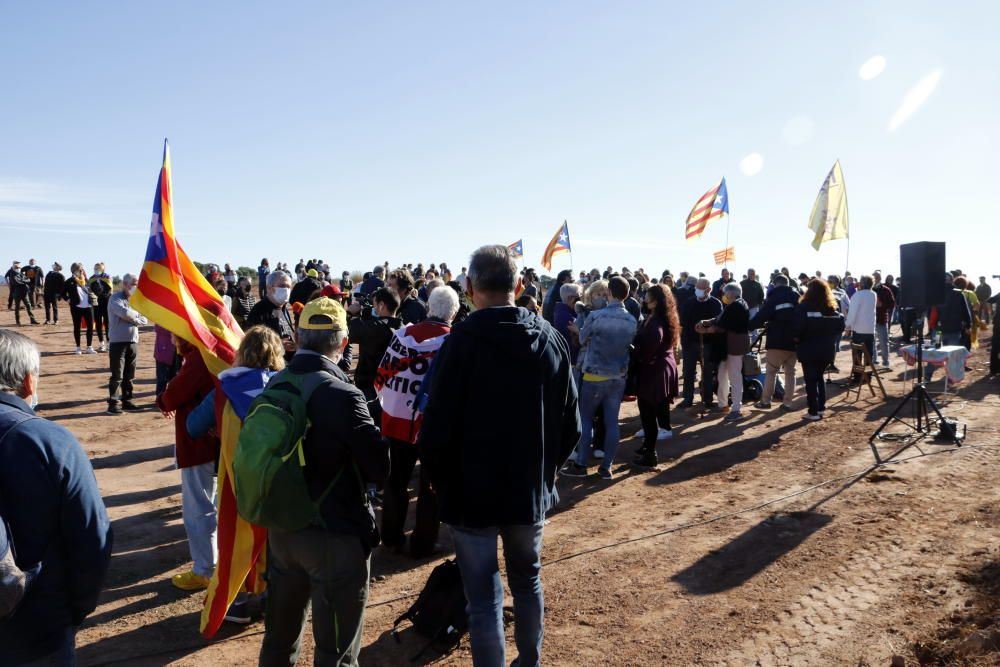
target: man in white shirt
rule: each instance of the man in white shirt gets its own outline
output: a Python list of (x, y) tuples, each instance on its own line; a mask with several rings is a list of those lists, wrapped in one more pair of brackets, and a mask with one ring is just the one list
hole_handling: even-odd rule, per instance
[(859, 289), (851, 296), (845, 326), (851, 334), (852, 343), (862, 343), (868, 350), (874, 360), (874, 340), (877, 296), (872, 290), (874, 282), (872, 277), (868, 275), (862, 275), (859, 282)]

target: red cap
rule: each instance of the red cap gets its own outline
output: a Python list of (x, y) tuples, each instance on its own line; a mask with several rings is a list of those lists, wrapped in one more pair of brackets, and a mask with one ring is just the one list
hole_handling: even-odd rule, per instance
[(327, 285), (323, 288), (321, 292), (321, 296), (326, 297), (342, 297), (343, 293), (336, 284), (331, 283)]

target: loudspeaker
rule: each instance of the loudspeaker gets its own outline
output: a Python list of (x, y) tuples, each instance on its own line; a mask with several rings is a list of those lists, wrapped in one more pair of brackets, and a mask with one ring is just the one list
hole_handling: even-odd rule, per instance
[(899, 306), (923, 309), (942, 304), (946, 301), (945, 266), (945, 242), (916, 242), (900, 245), (900, 254), (901, 291)]

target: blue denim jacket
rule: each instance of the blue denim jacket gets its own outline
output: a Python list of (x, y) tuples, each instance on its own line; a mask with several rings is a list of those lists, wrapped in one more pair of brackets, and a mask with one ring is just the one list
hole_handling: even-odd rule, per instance
[(629, 362), (629, 348), (634, 339), (637, 327), (636, 321), (620, 302), (613, 302), (604, 308), (590, 313), (580, 332), (580, 340), (582, 347), (580, 358), (580, 365), (582, 372), (601, 376), (618, 378), (626, 375)]

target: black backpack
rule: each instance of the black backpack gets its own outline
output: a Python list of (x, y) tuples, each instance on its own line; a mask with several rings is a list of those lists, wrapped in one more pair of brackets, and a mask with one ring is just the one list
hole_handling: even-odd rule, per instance
[(441, 654), (447, 654), (455, 648), (468, 630), (467, 602), (464, 592), (460, 569), (455, 559), (449, 559), (434, 568), (418, 597), (411, 607), (395, 620), (393, 626), (392, 635), (399, 641), (397, 626), (405, 620), (410, 621), (416, 631), (430, 640), (410, 661), (416, 661), (425, 653), (427, 649), (433, 647)]

